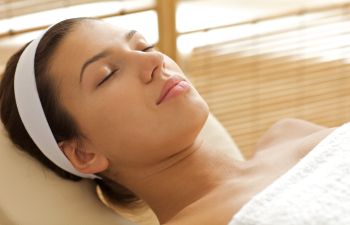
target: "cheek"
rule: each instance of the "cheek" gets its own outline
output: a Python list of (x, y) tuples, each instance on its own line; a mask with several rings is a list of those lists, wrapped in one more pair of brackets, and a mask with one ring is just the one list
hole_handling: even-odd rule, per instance
[(84, 118), (81, 123), (89, 138), (99, 150), (103, 151), (116, 164), (128, 166), (132, 164), (139, 165), (153, 163), (163, 159), (191, 145), (202, 128), (208, 116), (208, 106), (198, 93), (194, 89), (190, 92), (176, 100), (171, 102), (165, 107), (152, 108), (147, 106), (144, 99), (138, 97), (137, 90), (119, 90), (114, 93), (115, 89), (109, 91), (108, 96), (114, 96), (97, 100), (90, 107), (86, 107), (85, 112), (82, 117)]
[(151, 131), (150, 127), (154, 124), (154, 118), (150, 112), (144, 105), (144, 101), (139, 100), (123, 96), (122, 101), (120, 98), (106, 99), (93, 107), (89, 110), (94, 111), (87, 118), (85, 115), (85, 121), (90, 121), (84, 126), (89, 135), (89, 139), (91, 139), (97, 147), (105, 150), (111, 157), (120, 159), (121, 160), (130, 161), (139, 150), (150, 146), (148, 139), (148, 135), (151, 135)]
[(124, 129), (120, 131), (121, 142), (121, 146), (131, 161), (142, 163), (149, 163), (158, 161), (170, 156), (193, 144), (197, 136), (206, 122), (209, 112), (208, 106), (199, 94), (193, 89), (192, 91), (183, 96), (179, 96), (179, 99), (169, 102), (165, 105), (154, 110), (146, 110), (140, 111), (135, 110), (125, 115), (124, 121), (120, 121), (125, 125)]

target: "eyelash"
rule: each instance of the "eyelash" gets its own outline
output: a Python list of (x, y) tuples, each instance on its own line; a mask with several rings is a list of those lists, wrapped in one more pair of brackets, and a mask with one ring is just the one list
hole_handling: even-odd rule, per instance
[(102, 79), (103, 80), (99, 82), (97, 86), (97, 87), (101, 85), (111, 77), (114, 73), (118, 71), (118, 69), (116, 69), (114, 70)]
[[(118, 69), (114, 70), (99, 82), (97, 86), (98, 87), (101, 85), (111, 77), (114, 73), (118, 71)], [(148, 46), (141, 51), (146, 52), (153, 49), (155, 46), (154, 44)]]
[(146, 47), (146, 48), (141, 51), (145, 52), (146, 52), (146, 51), (154, 49), (155, 45), (153, 44)]

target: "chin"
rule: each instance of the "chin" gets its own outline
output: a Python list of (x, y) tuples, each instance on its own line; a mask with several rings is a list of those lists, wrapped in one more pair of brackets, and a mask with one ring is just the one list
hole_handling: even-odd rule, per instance
[(197, 91), (193, 88), (194, 89), (190, 92), (192, 93), (187, 93), (191, 96), (188, 96), (189, 100), (189, 107), (192, 108), (194, 114), (193, 117), (194, 119), (198, 118), (200, 120), (204, 119), (204, 124), (209, 114), (209, 107), (207, 103)]
[(191, 96), (190, 102), (186, 102), (186, 104), (181, 113), (179, 109), (178, 116), (182, 118), (179, 122), (179, 126), (182, 125), (178, 131), (180, 136), (177, 140), (182, 140), (183, 147), (187, 147), (187, 146), (192, 144), (195, 140), (204, 126), (208, 118), (209, 114), (209, 109), (208, 105), (199, 94), (195, 96)]
[(179, 96), (164, 103), (164, 107), (160, 107), (160, 112), (162, 120), (159, 132), (160, 136), (156, 140), (163, 140), (161, 144), (160, 143), (161, 149), (165, 149), (170, 147), (168, 146), (172, 146), (171, 151), (169, 148), (169, 154), (185, 148), (193, 144), (206, 122), (209, 115), (209, 109), (208, 105), (195, 89), (191, 87), (191, 90), (183, 95)]
[(196, 138), (200, 132), (203, 128), (208, 118), (209, 114), (209, 108), (206, 102), (203, 99), (203, 102), (197, 105), (198, 109), (196, 110), (196, 114), (192, 116), (193, 124), (193, 133), (194, 137), (192, 138)]

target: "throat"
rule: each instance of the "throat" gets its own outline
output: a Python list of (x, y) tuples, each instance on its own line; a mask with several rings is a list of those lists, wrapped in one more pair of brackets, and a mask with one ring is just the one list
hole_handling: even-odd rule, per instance
[(192, 148), (184, 152), (173, 156), (173, 158), (169, 158), (164, 167), (146, 178), (132, 184), (132, 190), (142, 198), (153, 210), (161, 223), (165, 223), (185, 209), (193, 206), (197, 202), (221, 186), (224, 185), (239, 176), (243, 167), (240, 165), (244, 162), (236, 161), (233, 157), (218, 150), (204, 142), (198, 142), (198, 144), (193, 145)]

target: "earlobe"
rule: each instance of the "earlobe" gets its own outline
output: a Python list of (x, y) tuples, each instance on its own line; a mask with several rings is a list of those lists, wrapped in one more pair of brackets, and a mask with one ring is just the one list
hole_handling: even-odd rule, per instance
[(77, 141), (63, 141), (58, 144), (60, 148), (64, 153), (65, 155), (76, 169), (81, 172), (83, 173), (90, 174), (98, 173), (102, 172), (108, 168), (109, 163), (107, 158), (103, 155), (99, 153), (85, 149), (78, 145)]

